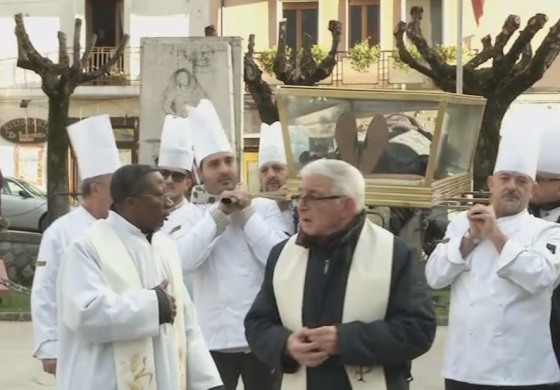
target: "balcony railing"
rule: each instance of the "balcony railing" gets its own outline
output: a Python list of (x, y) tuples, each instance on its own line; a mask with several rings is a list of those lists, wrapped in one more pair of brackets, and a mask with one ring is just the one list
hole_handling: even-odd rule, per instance
[[(124, 85), (133, 85), (139, 83), (140, 65), (140, 50), (136, 48), (126, 49), (123, 55), (109, 71), (98, 79), (87, 84), (92, 85), (105, 85), (109, 86)], [(17, 67), (17, 58), (0, 59), (0, 89), (32, 89), (41, 87), (41, 78), (35, 72), (23, 69)], [(83, 71), (86, 72), (94, 71), (107, 63), (116, 49), (112, 47), (100, 47), (93, 50)], [(42, 55), (50, 59), (54, 62), (58, 62), (58, 52), (42, 53)], [(70, 58), (72, 58), (72, 50), (68, 49)]]

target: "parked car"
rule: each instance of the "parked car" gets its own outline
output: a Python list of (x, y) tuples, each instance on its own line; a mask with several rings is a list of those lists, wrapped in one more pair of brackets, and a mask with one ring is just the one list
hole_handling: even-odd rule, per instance
[(4, 177), (4, 184), (1, 190), (1, 215), (10, 222), (9, 228), (13, 230), (19, 230), (41, 232), (45, 230), (47, 223), (47, 197), (46, 192), (23, 180), (11, 177)]

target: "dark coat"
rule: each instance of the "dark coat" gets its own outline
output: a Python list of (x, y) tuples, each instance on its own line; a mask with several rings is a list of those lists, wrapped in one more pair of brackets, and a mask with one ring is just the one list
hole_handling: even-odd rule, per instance
[[(344, 366), (384, 366), (388, 390), (401, 390), (408, 389), (411, 361), (429, 350), (435, 337), (436, 323), (431, 295), (413, 249), (399, 239), (395, 237), (390, 296), (385, 320), (366, 323), (357, 321), (341, 324), (346, 283), (354, 250), (366, 216), (360, 215), (347, 230), (327, 241), (326, 245), (310, 245), (310, 253), (306, 273), (302, 313), (303, 325), (309, 328), (332, 325), (337, 325), (340, 354), (332, 357), (318, 367), (307, 369), (307, 390), (351, 390)], [(246, 336), (252, 351), (258, 358), (272, 367), (286, 373), (294, 373), (300, 365), (285, 353), (286, 343), (291, 331), (283, 326), (279, 316), (273, 286), (274, 269), (286, 240), (273, 248), (269, 256), (262, 287), (245, 319)]]

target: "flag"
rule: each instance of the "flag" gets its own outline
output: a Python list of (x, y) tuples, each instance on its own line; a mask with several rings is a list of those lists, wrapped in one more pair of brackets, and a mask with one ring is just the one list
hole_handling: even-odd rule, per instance
[(477, 25), (479, 25), (480, 18), (483, 16), (483, 11), (485, 0), (471, 0), (473, 9), (473, 11)]

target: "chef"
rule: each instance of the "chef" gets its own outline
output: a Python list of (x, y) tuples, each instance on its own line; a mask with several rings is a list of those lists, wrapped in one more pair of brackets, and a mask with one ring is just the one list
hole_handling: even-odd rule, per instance
[[(173, 235), (182, 228), (181, 221), (191, 206), (185, 195), (192, 185), (191, 173), (194, 160), (190, 120), (185, 118), (167, 115), (164, 121), (160, 144), (160, 150), (158, 158), (158, 166), (165, 181), (166, 190), (168, 195), (173, 202), (173, 206), (170, 212), (168, 219), (163, 226), (161, 231), (168, 234)], [(185, 283), (192, 298), (192, 282), (189, 274), (185, 274)]]
[(560, 370), (554, 355), (549, 326), (552, 293), (560, 274), (560, 226), (534, 217), (526, 211), (535, 185), (540, 138), (540, 133), (523, 121), (511, 122), (512, 128), (503, 133), (493, 175), (489, 177), (490, 205), (478, 204), (455, 217), (447, 228), (445, 239), (436, 248), (429, 258), (426, 268), (427, 281), (432, 288), (438, 289), (451, 286), (450, 318), (443, 373), (447, 390), (490, 389), (518, 389), (545, 390), (560, 389)]
[(43, 234), (37, 260), (31, 297), (31, 306), (34, 334), (34, 343), (33, 356), (41, 361), (45, 372), (55, 375), (57, 356), (57, 310), (56, 287), (60, 264), (70, 243), (83, 234), (97, 219), (106, 218), (112, 201), (110, 194), (110, 184), (112, 173), (120, 166), (119, 155), (108, 114), (88, 118), (69, 126), (67, 131), (77, 162), (81, 183), (82, 202), (80, 206), (53, 222)]
[[(276, 122), (270, 125), (263, 123), (261, 126), (258, 165), (260, 186), (262, 192), (273, 192), (285, 189), (288, 175), (288, 168), (283, 136), (280, 122)], [(278, 201), (277, 203), (285, 223), (285, 231), (290, 235), (295, 232), (294, 209), (290, 201)]]
[[(552, 222), (560, 223), (560, 122), (557, 118), (549, 117), (544, 127), (538, 164), (537, 173), (537, 185), (534, 191), (531, 203), (531, 210), (536, 217)], [(552, 341), (557, 361), (560, 363), (560, 288), (556, 288), (552, 298), (552, 309), (550, 322)]]
[(272, 247), (287, 237), (280, 210), (274, 201), (261, 198), (252, 199), (247, 192), (239, 188), (238, 168), (231, 146), (214, 107), (209, 100), (203, 99), (190, 116), (197, 136), (194, 142), (195, 159), (204, 185), (193, 187), (191, 202), (193, 206), (182, 222), (182, 228), (177, 232), (176, 241), (179, 247), (184, 272), (192, 274), (194, 295), (201, 328), (223, 381), (226, 390), (235, 390), (241, 375), (246, 390), (270, 390), (276, 382), (277, 375), (251, 353), (244, 335), (243, 320), (262, 283), (266, 261)]

